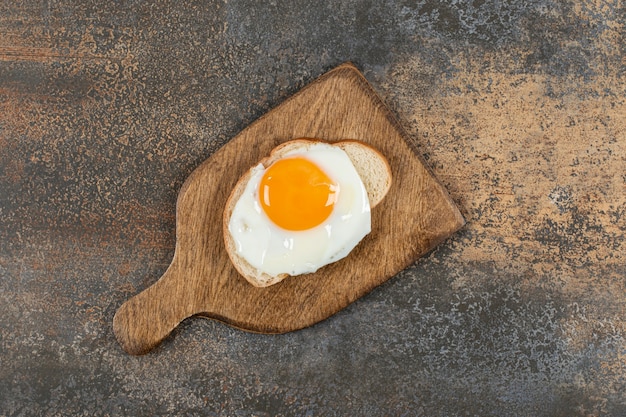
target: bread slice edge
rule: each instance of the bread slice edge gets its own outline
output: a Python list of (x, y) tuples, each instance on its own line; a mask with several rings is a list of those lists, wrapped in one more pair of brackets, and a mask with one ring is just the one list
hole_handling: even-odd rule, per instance
[[(371, 209), (378, 205), (384, 198), (392, 185), (392, 177), (390, 165), (384, 155), (376, 149), (360, 141), (349, 139), (336, 142), (329, 142), (317, 139), (300, 138), (288, 141), (274, 148), (267, 157), (263, 158), (258, 162), (266, 168), (294, 149), (303, 150), (321, 142), (336, 146), (343, 150), (351, 160), (366, 189)], [(290, 276), (286, 273), (273, 276), (258, 270), (247, 262), (243, 257), (237, 254), (236, 244), (229, 231), (228, 226), (235, 206), (245, 189), (252, 175), (252, 167), (238, 180), (226, 202), (223, 217), (223, 229), (224, 241), (227, 253), (236, 270), (251, 284), (256, 287), (266, 287), (277, 283)]]

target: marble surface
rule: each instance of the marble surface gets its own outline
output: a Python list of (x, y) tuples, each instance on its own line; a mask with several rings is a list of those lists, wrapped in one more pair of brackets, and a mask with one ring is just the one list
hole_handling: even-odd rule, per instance
[[(626, 9), (620, 1), (364, 1), (116, 1), (21, 1), (0, 3), (0, 416), (153, 416), (157, 415), (264, 416), (625, 416), (626, 404)], [(321, 74), (347, 60), (356, 64), (396, 115), (437, 178), (446, 186), (468, 224), (433, 252), (336, 315), (312, 327), (289, 334), (268, 336), (243, 332), (211, 320), (188, 318), (157, 350), (138, 358), (122, 352), (110, 328), (113, 314), (124, 301), (153, 283), (166, 270), (175, 249), (175, 196), (191, 171), (243, 128)]]

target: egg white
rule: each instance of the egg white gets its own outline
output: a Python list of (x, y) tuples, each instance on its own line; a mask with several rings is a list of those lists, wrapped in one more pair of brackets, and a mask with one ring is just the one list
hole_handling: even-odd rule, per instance
[(255, 268), (273, 276), (285, 273), (295, 275), (315, 272), (323, 266), (344, 258), (371, 230), (371, 213), (367, 192), (360, 177), (346, 153), (340, 148), (321, 142), (309, 145), (306, 149), (295, 149), (287, 153), (285, 157), (301, 156), (318, 165), (330, 179), (339, 184), (339, 191), (333, 210), (328, 218), (321, 224), (311, 229), (300, 231), (286, 230), (274, 224), (265, 213), (259, 201), (259, 185), (266, 169), (260, 164), (252, 168), (252, 174), (244, 192), (236, 203), (229, 222), (228, 229), (236, 244), (237, 253)]

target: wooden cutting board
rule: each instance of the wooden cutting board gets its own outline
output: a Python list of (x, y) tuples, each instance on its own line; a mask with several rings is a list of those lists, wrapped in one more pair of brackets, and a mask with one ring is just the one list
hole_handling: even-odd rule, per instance
[[(405, 268), (464, 225), (462, 216), (443, 188), (408, 144), (406, 134), (360, 72), (349, 62), (328, 72), (249, 126), (197, 168), (184, 183), (178, 197), (176, 211), (176, 247), (171, 265), (157, 282), (122, 305), (113, 319), (114, 332), (123, 349), (131, 354), (143, 354), (155, 347), (184, 319), (194, 315), (206, 316), (245, 330), (263, 333), (283, 333), (310, 326), (334, 314)], [(329, 140), (355, 139), (371, 144), (386, 156), (392, 168), (393, 184), (384, 201), (372, 211), (372, 231), (348, 257), (313, 274), (289, 278), (268, 288), (255, 288), (236, 272), (225, 251), (222, 232), (222, 213), (226, 200), (239, 177), (281, 142), (302, 137)]]

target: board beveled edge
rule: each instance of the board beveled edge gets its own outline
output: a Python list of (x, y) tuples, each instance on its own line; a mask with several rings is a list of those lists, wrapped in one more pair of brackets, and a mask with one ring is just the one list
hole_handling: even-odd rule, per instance
[[(438, 234), (436, 239), (433, 239), (422, 253), (410, 260), (393, 274), (386, 276), (377, 283), (363, 288), (356, 297), (337, 310), (321, 318), (296, 328), (278, 329), (267, 331), (255, 329), (225, 317), (207, 312), (198, 312), (188, 316), (201, 317), (219, 321), (235, 328), (254, 333), (273, 334), (285, 333), (306, 328), (325, 320), (365, 295), (407, 267), (416, 262), (464, 226), (465, 221), (459, 209), (450, 196), (447, 190), (434, 174), (423, 158), (417, 151), (414, 143), (392, 111), (364, 76), (352, 62), (345, 62), (321, 75), (312, 81), (252, 122), (230, 140), (236, 140), (242, 133), (256, 124), (261, 123), (274, 112), (279, 112), (281, 108), (309, 89), (340, 73), (344, 73), (358, 82), (359, 88), (375, 102), (376, 106), (382, 111), (385, 118), (397, 132), (400, 139), (405, 143), (419, 163), (424, 167), (430, 179), (434, 181), (445, 199), (455, 221), (451, 228)], [(183, 183), (179, 191), (176, 203), (176, 245), (171, 263), (175, 263), (179, 250), (180, 234), (180, 204), (189, 187), (197, 178), (214, 158), (218, 158), (223, 149), (230, 141), (217, 150), (191, 172)], [(147, 288), (139, 292), (136, 296), (142, 293), (160, 281), (162, 277)]]

